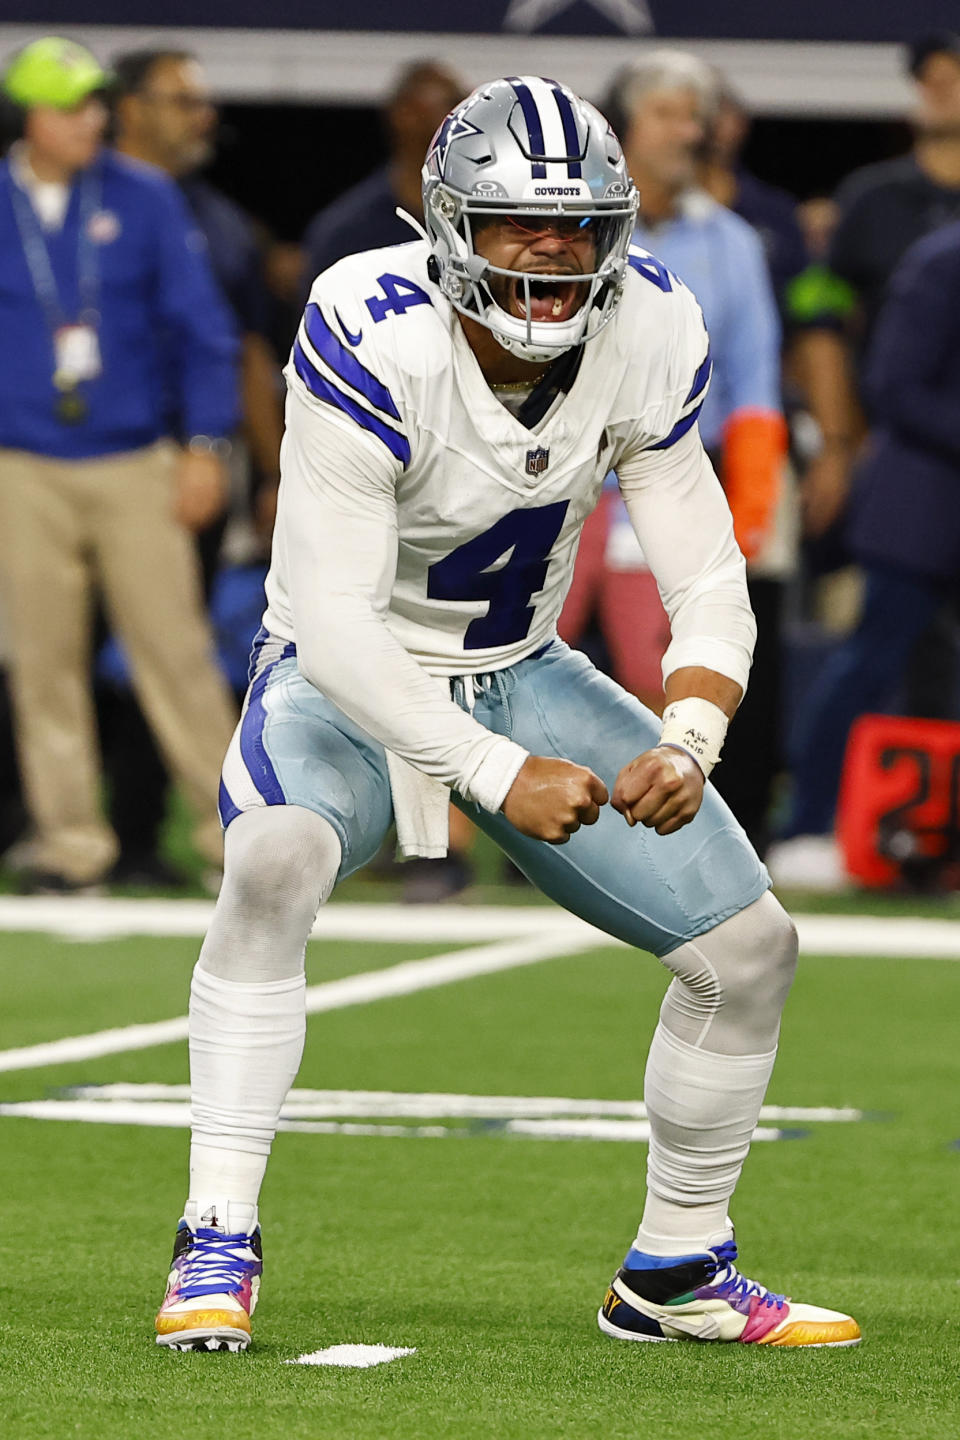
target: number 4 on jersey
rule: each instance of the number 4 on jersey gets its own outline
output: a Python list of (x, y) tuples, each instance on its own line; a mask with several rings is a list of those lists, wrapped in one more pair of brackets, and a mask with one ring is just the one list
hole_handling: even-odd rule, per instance
[(495, 648), (517, 642), (527, 636), (535, 614), (530, 598), (544, 587), (549, 566), (548, 556), (561, 530), (569, 499), (541, 507), (511, 511), (486, 531), (463, 544), (428, 569), (427, 597), (447, 601), (489, 601), (488, 613), (471, 621), (464, 634), (465, 649)]
[(419, 305), (432, 303), (428, 294), (410, 279), (387, 273), (378, 277), (378, 282), (383, 292), (383, 297), (373, 296), (367, 298), (365, 302), (375, 323), (379, 323), (391, 312), (402, 316), (410, 308)]
[(665, 293), (670, 293), (677, 282), (677, 277), (655, 257), (648, 253), (632, 249), (628, 255), (628, 264), (638, 273), (655, 285)]

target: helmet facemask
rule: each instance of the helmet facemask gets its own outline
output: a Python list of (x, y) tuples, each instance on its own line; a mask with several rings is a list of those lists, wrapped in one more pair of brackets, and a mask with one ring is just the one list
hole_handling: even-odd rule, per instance
[[(488, 328), (505, 349), (523, 359), (543, 363), (595, 336), (611, 317), (622, 289), (628, 247), (635, 223), (636, 206), (632, 196), (619, 197), (600, 209), (597, 204), (554, 203), (550, 207), (484, 202), (454, 195), (439, 182), (427, 182), (425, 211), (439, 264), (441, 289), (455, 309)], [(550, 228), (573, 237), (588, 231), (593, 241), (593, 259), (584, 272), (570, 267), (570, 248), (556, 257), (556, 268), (547, 260), (543, 270), (512, 270), (497, 265), (476, 250), (477, 235), (496, 224), (528, 228), (533, 237)]]

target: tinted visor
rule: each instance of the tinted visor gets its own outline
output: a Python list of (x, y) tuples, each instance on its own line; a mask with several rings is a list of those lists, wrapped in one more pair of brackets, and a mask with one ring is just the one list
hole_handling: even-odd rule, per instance
[(472, 216), (474, 234), (495, 228), (505, 237), (527, 242), (546, 237), (558, 238), (565, 241), (596, 238), (596, 217), (556, 214), (545, 215), (531, 212), (517, 213), (485, 216), (477, 215)]
[(528, 245), (548, 236), (572, 244), (589, 240), (593, 252), (582, 273), (588, 275), (597, 271), (611, 253), (624, 251), (632, 226), (632, 212), (615, 211), (604, 213), (579, 214), (574, 211), (558, 212), (497, 210), (485, 208), (481, 211), (471, 210), (463, 214), (461, 222), (467, 232), (464, 237), (472, 250), (475, 237), (494, 230), (498, 238)]

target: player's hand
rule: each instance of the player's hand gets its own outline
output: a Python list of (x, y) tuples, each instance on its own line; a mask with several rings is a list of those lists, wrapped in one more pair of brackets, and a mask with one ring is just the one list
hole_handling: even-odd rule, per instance
[(804, 533), (813, 540), (825, 534), (842, 513), (849, 493), (851, 464), (849, 453), (841, 447), (828, 448), (811, 463), (800, 485), (800, 494), (803, 517)]
[(176, 491), (174, 503), (174, 514), (177, 521), (187, 529), (194, 532), (201, 532), (220, 515), (226, 505), (229, 486), (229, 478), (226, 466), (218, 456), (212, 453), (184, 450), (181, 455), (176, 478)]
[(599, 817), (600, 808), (609, 798), (606, 786), (590, 769), (563, 759), (528, 755), (500, 808), (510, 823), (523, 834), (555, 844), (562, 844), (584, 824), (595, 824)]
[(632, 827), (636, 822), (652, 828), (660, 835), (672, 834), (690, 822), (699, 811), (706, 777), (692, 756), (681, 750), (670, 746), (658, 746), (642, 754), (622, 769), (615, 784), (611, 802)]

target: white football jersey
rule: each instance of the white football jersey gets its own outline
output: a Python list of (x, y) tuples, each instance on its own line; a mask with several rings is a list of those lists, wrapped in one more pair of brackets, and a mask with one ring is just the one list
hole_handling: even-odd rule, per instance
[[(333, 417), (364, 452), (395, 496), (398, 549), (386, 624), (406, 650), (433, 674), (455, 675), (500, 669), (532, 653), (550, 641), (571, 580), (580, 530), (597, 502), (605, 475), (629, 455), (671, 445), (693, 427), (709, 383), (708, 341), (699, 307), (684, 284), (644, 251), (635, 251), (622, 300), (606, 328), (587, 345), (575, 381), (531, 431), (508, 411), (485, 381), (456, 314), (427, 276), (428, 245), (417, 242), (345, 258), (316, 279), (286, 374), (291, 391), (328, 425)], [(278, 546), (267, 584), (266, 628), (288, 639), (296, 639), (283, 552)]]
[(621, 302), (605, 329), (588, 343), (568, 393), (559, 392), (530, 429), (513, 416), (486, 383), (456, 315), (427, 275), (428, 247), (418, 242), (346, 258), (318, 277), (286, 371), (289, 392), (265, 626), (273, 635), (296, 643), (299, 670), (314, 686), (401, 761), (496, 812), (527, 754), (510, 738), (490, 732), (452, 701), (447, 677), (485, 674), (533, 655), (553, 640), (584, 520), (596, 503), (605, 475), (614, 468), (674, 632), (663, 673), (688, 665), (712, 668), (746, 686), (754, 633), (743, 569), (724, 497), (699, 440), (695, 421), (708, 386), (710, 365), (702, 316), (691, 293), (646, 252), (636, 252)]

